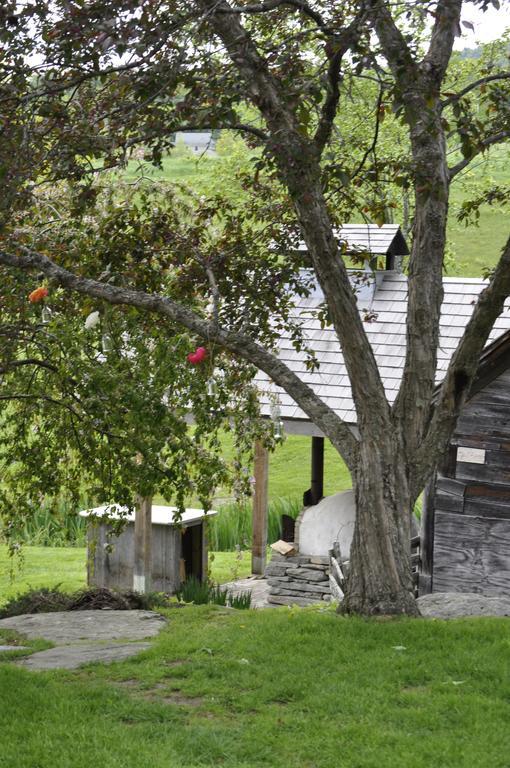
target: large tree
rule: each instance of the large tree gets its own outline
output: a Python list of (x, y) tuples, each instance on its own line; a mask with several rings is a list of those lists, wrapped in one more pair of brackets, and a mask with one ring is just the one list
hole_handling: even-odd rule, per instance
[[(353, 0), (349, 3), (297, 0), (164, 2), (43, 0), (34, 4), (4, 3), (2, 36), (9, 53), (1, 61), (2, 160), (4, 233), (0, 261), (6, 267), (40, 271), (67, 289), (117, 305), (128, 305), (163, 316), (265, 371), (274, 382), (285, 389), (337, 448), (351, 470), (356, 497), (357, 517), (344, 610), (366, 613), (416, 613), (409, 563), (410, 515), (413, 504), (444, 451), (477, 368), (478, 357), (510, 291), (510, 240), (478, 301), (438, 393), (434, 392), (450, 183), (472, 158), (509, 137), (509, 77), (504, 58), (496, 56), (481, 75), (451, 91), (447, 73), (454, 41), (460, 30), (462, 6), (484, 8), (488, 1), (386, 2), (382, 0)], [(179, 290), (163, 295), (128, 283), (113, 285), (95, 278), (77, 263), (16, 238), (16, 212), (28, 206), (42, 184), (66, 179), (74, 185), (75, 208), (84, 211), (95, 193), (91, 180), (103, 170), (123, 164), (134, 145), (144, 145), (148, 157), (157, 163), (177, 130), (208, 127), (237, 130), (260, 148), (250, 192), (262, 208), (274, 194), (273, 217), (291, 229), (296, 221), (324, 295), (329, 319), (338, 336), (351, 384), (359, 424), (356, 434), (280, 361), (256, 322), (265, 312), (257, 288), (269, 295), (286, 259), (270, 250), (265, 270), (252, 274), (247, 244), (244, 272), (220, 248), (197, 264), (197, 280), (208, 284), (215, 309), (212, 315), (179, 299)], [(389, 405), (335, 233), (336, 221), (350, 208), (353, 188), (377, 180), (376, 150), (380, 126), (389, 105), (406, 130), (410, 161), (390, 162), (385, 173), (410, 189), (414, 204), (407, 324), (407, 351), (401, 387), (394, 406)], [(346, 109), (355, 78), (367, 78), (378, 84), (370, 141), (359, 162), (350, 165), (347, 151), (335, 162), (335, 149), (345, 138), (337, 133), (337, 117)], [(375, 195), (364, 211), (380, 220), (381, 200)], [(447, 146), (460, 148), (451, 165)], [(232, 308), (233, 285), (242, 311)], [(224, 290), (231, 312), (221, 312)]]

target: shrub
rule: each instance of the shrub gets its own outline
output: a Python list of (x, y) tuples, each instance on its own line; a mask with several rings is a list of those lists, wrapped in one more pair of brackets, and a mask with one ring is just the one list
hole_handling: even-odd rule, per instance
[(238, 609), (249, 609), (251, 606), (252, 593), (250, 591), (246, 591), (235, 595), (230, 593), (229, 599), (229, 603), (230, 607)]
[(186, 603), (202, 604), (206, 604), (210, 602), (209, 598), (211, 590), (211, 585), (207, 582), (203, 582), (193, 575), (187, 579), (181, 586), (180, 590), (178, 590), (176, 594), (179, 600)]
[(235, 595), (230, 591), (220, 585), (216, 585), (206, 582), (202, 582), (193, 575), (185, 581), (177, 594), (178, 599), (184, 602), (199, 604), (204, 604), (211, 603), (230, 607), (238, 609), (248, 609), (251, 605), (251, 593), (249, 591)]
[[(86, 545), (86, 538), (87, 520), (79, 516), (77, 511), (70, 508), (69, 503), (61, 502), (56, 511), (51, 511), (49, 503), (43, 503), (39, 509), (34, 510), (33, 514), (20, 523), (15, 532), (16, 540), (21, 543), (33, 546), (41, 546), (64, 547), (73, 546), (82, 547)], [(84, 499), (80, 504), (80, 509), (86, 509), (89, 505), (88, 500)]]
[(83, 589), (70, 594), (61, 591), (58, 584), (52, 588), (33, 589), (12, 598), (0, 609), (0, 618), (4, 618), (29, 613), (43, 613), (59, 611), (75, 611), (107, 608), (117, 610), (143, 609), (148, 610), (169, 606), (169, 600), (166, 595), (156, 592), (145, 594), (130, 591), (124, 592), (102, 588)]

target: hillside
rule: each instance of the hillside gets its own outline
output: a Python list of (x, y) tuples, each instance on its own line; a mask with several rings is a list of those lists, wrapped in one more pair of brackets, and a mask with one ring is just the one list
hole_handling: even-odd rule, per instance
[[(449, 243), (454, 255), (456, 267), (448, 269), (448, 275), (454, 276), (481, 277), (484, 269), (495, 264), (510, 232), (510, 219), (505, 210), (498, 206), (484, 206), (480, 215), (479, 225), (466, 227), (464, 223), (458, 223), (457, 216), (462, 202), (491, 183), (508, 184), (510, 180), (510, 148), (500, 146), (492, 149), (489, 154), (472, 163), (472, 167), (456, 177), (451, 189), (450, 212), (448, 231)], [(202, 191), (214, 189), (215, 164), (219, 161), (214, 158), (202, 156), (192, 157), (178, 150), (175, 156), (165, 157), (162, 170), (145, 167), (144, 172), (156, 179), (188, 184)], [(132, 180), (137, 173), (133, 162), (127, 169), (127, 177)], [(394, 219), (398, 221), (398, 213)]]

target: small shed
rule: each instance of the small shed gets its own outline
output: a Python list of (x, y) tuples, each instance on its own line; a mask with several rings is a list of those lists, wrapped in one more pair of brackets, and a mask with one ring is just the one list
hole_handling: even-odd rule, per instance
[[(206, 513), (200, 509), (186, 509), (182, 516), (178, 517), (176, 508), (167, 506), (152, 506), (151, 543), (145, 550), (151, 553), (151, 561), (148, 567), (151, 577), (150, 590), (174, 594), (188, 577), (193, 576), (200, 580), (206, 580), (208, 569), (208, 557), (206, 519), (217, 514), (214, 510)], [(135, 556), (135, 514), (124, 511), (109, 513), (109, 507), (100, 507), (80, 513), (92, 520), (88, 527), (88, 565), (87, 574), (89, 586), (96, 586), (126, 590), (136, 589)], [(122, 517), (125, 522), (122, 532), (116, 537), (112, 525)], [(144, 584), (142, 592), (148, 587)]]
[(420, 592), (475, 592), (489, 596), (510, 596), (510, 332), (506, 332), (486, 349), (481, 358), (479, 369), (468, 400), (462, 409), (454, 434), (443, 462), (428, 485), (424, 499), (422, 523)]

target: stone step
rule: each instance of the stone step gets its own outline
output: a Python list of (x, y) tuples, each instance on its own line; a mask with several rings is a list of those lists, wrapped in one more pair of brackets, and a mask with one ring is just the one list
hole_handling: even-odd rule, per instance
[(323, 582), (328, 580), (328, 577), (323, 571), (311, 570), (307, 568), (289, 568), (286, 573), (290, 578), (302, 580), (308, 582)]
[(316, 604), (318, 601), (316, 600), (297, 597), (287, 596), (273, 596), (269, 595), (268, 602), (275, 605), (289, 605), (287, 606), (295, 605), (303, 607)]
[(322, 600), (324, 593), (318, 592), (305, 592), (284, 588), (275, 588), (270, 591), (270, 597), (275, 595), (279, 596), (284, 595), (289, 596), (302, 597), (308, 599), (313, 599), (317, 601)]

